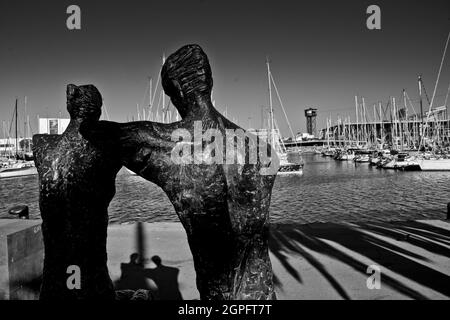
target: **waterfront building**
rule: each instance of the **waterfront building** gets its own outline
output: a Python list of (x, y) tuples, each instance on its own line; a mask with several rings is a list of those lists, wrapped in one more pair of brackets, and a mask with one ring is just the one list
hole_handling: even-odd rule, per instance
[(62, 134), (66, 129), (70, 121), (70, 119), (66, 118), (39, 118), (39, 134)]

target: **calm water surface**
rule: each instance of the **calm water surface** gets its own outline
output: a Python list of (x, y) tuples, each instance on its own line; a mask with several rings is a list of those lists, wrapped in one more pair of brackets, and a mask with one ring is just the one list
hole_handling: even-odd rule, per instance
[[(293, 221), (302, 223), (317, 222), (351, 222), (375, 220), (380, 221), (418, 219), (440, 219), (445, 217), (447, 204), (450, 200), (450, 172), (408, 172), (381, 170), (371, 167), (367, 164), (355, 164), (351, 162), (339, 162), (329, 158), (323, 158), (319, 155), (304, 155), (305, 164), (303, 176), (277, 176), (273, 190), (271, 206), (271, 221), (276, 222), (286, 222)], [(137, 176), (130, 176), (122, 169), (116, 180), (116, 195), (109, 207), (110, 223), (122, 223), (138, 221), (178, 221), (173, 208), (163, 191), (155, 185)], [(8, 217), (7, 210), (15, 205), (24, 204), (29, 206), (32, 219), (39, 217), (37, 176), (0, 180), (0, 217)]]

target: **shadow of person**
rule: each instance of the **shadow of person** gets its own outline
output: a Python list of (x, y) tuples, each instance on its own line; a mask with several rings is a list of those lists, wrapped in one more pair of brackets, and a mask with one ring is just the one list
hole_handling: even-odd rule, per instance
[(154, 256), (150, 259), (155, 263), (156, 267), (152, 268), (144, 269), (145, 276), (155, 282), (155, 283), (158, 288), (156, 295), (160, 300), (183, 300), (181, 293), (178, 286), (178, 278), (179, 270), (178, 268), (166, 266), (162, 264), (162, 259), (158, 256)]
[(116, 290), (136, 290), (143, 289), (152, 291), (156, 288), (152, 288), (149, 282), (144, 273), (144, 269), (142, 263), (140, 255), (138, 253), (134, 253), (130, 255), (130, 261), (127, 263), (121, 263), (121, 276), (114, 284)]

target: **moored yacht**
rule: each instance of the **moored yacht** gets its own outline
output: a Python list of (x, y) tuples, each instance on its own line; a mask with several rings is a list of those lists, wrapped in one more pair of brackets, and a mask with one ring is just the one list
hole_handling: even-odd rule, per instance
[(450, 171), (450, 159), (448, 158), (433, 158), (427, 159), (423, 158), (425, 159), (420, 159), (416, 160), (417, 163), (420, 168), (420, 170), (425, 171)]
[(18, 161), (11, 164), (9, 164), (1, 168), (0, 169), (0, 179), (3, 178), (8, 178), (24, 176), (33, 175), (37, 174), (37, 170), (34, 164), (34, 162), (30, 161)]

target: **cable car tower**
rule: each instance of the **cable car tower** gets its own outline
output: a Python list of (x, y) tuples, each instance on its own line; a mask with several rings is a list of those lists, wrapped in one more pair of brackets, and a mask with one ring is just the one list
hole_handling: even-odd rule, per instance
[(316, 125), (317, 109), (311, 108), (307, 108), (309, 109), (305, 109), (305, 113), (307, 129), (307, 133), (316, 137)]

